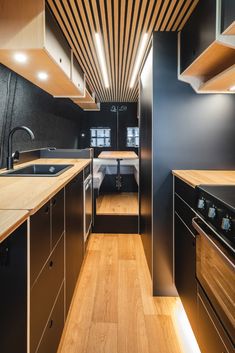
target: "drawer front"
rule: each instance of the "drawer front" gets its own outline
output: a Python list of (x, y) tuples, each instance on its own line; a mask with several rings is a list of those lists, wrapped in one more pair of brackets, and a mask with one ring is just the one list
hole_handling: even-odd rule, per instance
[(55, 195), (51, 200), (51, 207), (52, 227), (52, 250), (56, 244), (63, 233), (64, 231), (64, 189), (63, 189)]
[(64, 235), (57, 245), (47, 262), (42, 272), (36, 281), (32, 289), (31, 288), (30, 299), (30, 344), (31, 352), (34, 353), (41, 337), (57, 294), (64, 278)]
[(56, 301), (55, 305), (47, 323), (42, 339), (39, 346), (37, 350), (37, 353), (56, 353), (59, 344), (63, 329), (64, 325), (64, 284), (61, 288), (59, 295)]
[(33, 284), (48, 257), (50, 253), (50, 202), (48, 202), (36, 213), (30, 217), (30, 279), (31, 285)]
[(175, 211), (178, 215), (191, 231), (194, 235), (195, 234), (197, 233), (193, 226), (192, 225), (192, 218), (195, 217), (195, 213), (192, 210), (180, 197), (175, 194)]
[(188, 205), (194, 209), (195, 208), (196, 192), (195, 188), (194, 188), (190, 186), (186, 183), (180, 179), (176, 177), (174, 177), (175, 185), (175, 193), (177, 193)]

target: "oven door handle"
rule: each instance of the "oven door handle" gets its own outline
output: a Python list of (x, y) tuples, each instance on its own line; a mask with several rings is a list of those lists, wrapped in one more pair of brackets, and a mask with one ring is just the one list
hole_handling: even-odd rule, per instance
[[(213, 240), (200, 226), (197, 221), (199, 218), (198, 217), (194, 217), (192, 220), (192, 224), (194, 228), (198, 233), (199, 236), (200, 234), (207, 238), (215, 249), (219, 252), (222, 257), (231, 265), (233, 269), (235, 269), (235, 265), (233, 261), (229, 258)], [(196, 238), (197, 240), (197, 236), (196, 234)]]

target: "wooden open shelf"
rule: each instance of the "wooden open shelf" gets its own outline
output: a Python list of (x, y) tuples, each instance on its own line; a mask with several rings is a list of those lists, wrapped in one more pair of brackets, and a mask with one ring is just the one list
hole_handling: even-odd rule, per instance
[(206, 92), (231, 93), (235, 93), (229, 90), (230, 87), (235, 85), (235, 65), (233, 65), (217, 75), (200, 86), (199, 91), (200, 92)]
[(83, 110), (89, 111), (99, 111), (100, 109), (100, 103), (97, 102), (95, 98), (95, 95), (90, 93), (88, 89), (86, 87), (85, 91), (85, 95), (82, 97), (72, 98), (73, 102), (80, 106)]

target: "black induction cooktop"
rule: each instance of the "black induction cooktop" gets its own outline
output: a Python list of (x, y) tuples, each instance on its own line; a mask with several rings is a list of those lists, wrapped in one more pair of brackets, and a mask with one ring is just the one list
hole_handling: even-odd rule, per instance
[(235, 185), (201, 185), (197, 188), (202, 191), (203, 191), (209, 195), (213, 198), (221, 202), (226, 208), (230, 209), (230, 211), (235, 212)]

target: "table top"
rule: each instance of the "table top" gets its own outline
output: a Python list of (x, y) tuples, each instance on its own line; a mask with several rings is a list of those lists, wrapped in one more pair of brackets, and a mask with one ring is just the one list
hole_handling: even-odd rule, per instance
[(100, 159), (138, 159), (138, 155), (134, 152), (132, 151), (104, 151), (100, 153), (98, 157)]

